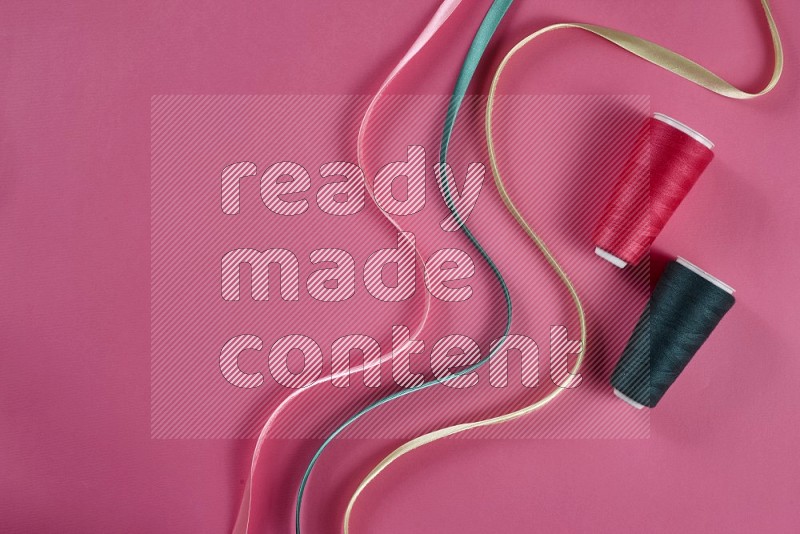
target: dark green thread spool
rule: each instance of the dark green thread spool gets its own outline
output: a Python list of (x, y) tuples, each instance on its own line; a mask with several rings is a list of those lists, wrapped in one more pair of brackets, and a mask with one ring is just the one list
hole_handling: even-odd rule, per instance
[(679, 258), (668, 264), (638, 322), (612, 374), (611, 383), (617, 396), (638, 408), (655, 406), (674, 382), (735, 301), (732, 288), (684, 259)]

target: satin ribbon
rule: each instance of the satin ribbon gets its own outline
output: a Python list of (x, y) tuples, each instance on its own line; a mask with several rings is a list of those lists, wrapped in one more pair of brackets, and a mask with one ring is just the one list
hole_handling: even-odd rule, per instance
[[(693, 61), (647, 40), (613, 29), (588, 24), (572, 23), (557, 24), (543, 28), (523, 39), (507, 53), (497, 70), (492, 82), (487, 102), (485, 129), (490, 162), (498, 191), (507, 208), (546, 259), (567, 289), (575, 305), (581, 325), (581, 350), (570, 373), (574, 375), (579, 369), (584, 355), (586, 335), (584, 314), (578, 296), (568, 278), (546, 246), (513, 203), (501, 177), (492, 131), (493, 107), (498, 85), (504, 71), (509, 62), (519, 50), (539, 36), (555, 30), (573, 28), (590, 32), (631, 53), (713, 92), (723, 96), (738, 99), (747, 99), (766, 94), (774, 88), (780, 77), (783, 66), (783, 54), (779, 35), (767, 0), (761, 0), (769, 27), (774, 51), (774, 69), (770, 80), (761, 91), (750, 93), (739, 89)], [(360, 495), (377, 476), (393, 462), (408, 453), (427, 444), (464, 431), (511, 421), (542, 408), (557, 397), (564, 389), (559, 388), (537, 402), (513, 412), (483, 420), (465, 423), (437, 430), (414, 439), (404, 444), (385, 457), (361, 482), (349, 501), (344, 520), (344, 533), (349, 534), (349, 524), (354, 505)], [(443, 140), (443, 156), (445, 155), (449, 133), (446, 128)], [(454, 94), (452, 101), (460, 102), (463, 95)], [(458, 84), (456, 92), (460, 91)]]
[[(295, 530), (297, 534), (301, 532), (301, 514), (303, 497), (311, 474), (322, 453), (339, 434), (366, 414), (389, 402), (470, 373), (487, 363), (502, 347), (510, 330), (512, 313), (512, 306), (509, 290), (498, 268), (468, 228), (456, 209), (445, 173), (440, 175), (445, 201), (460, 228), (487, 263), (501, 287), (505, 301), (507, 318), (503, 333), (489, 354), (483, 359), (468, 367), (444, 377), (425, 382), (417, 386), (393, 393), (365, 407), (346, 420), (327, 437), (311, 459), (302, 479), (298, 492), (295, 511)], [(458, 102), (450, 101), (445, 122), (445, 133), (442, 144), (440, 161), (444, 162), (448, 143), (460, 102), (483, 52), (488, 42), (513, 0), (494, 0), (478, 30), (462, 67), (456, 86), (462, 90)], [(418, 39), (383, 83), (368, 107), (361, 125), (357, 142), (358, 146), (359, 164), (362, 160), (364, 140), (369, 120), (380, 98), (397, 75), (442, 25), (461, 0), (444, 2), (437, 13)]]
[[(283, 400), (271, 414), (261, 430), (257, 439), (239, 511), (233, 530), (233, 534), (246, 534), (250, 532), (252, 517), (253, 490), (255, 473), (264, 452), (264, 446), (269, 433), (282, 413), (301, 395), (312, 388), (342, 377), (370, 369), (393, 357), (394, 351), (359, 366), (320, 378), (302, 389), (296, 390)], [(391, 72), (378, 90), (368, 106), (359, 128), (357, 139), (357, 157), (359, 166), (364, 170), (364, 144), (367, 127), (378, 101), (391, 83), (403, 69), (431, 39), (463, 0), (445, 0), (440, 6), (426, 26), (397, 65)], [(426, 323), (430, 312), (431, 298), (429, 292), (424, 291), (423, 313), (420, 322), (409, 339), (412, 340), (418, 337)], [(403, 230), (395, 219), (383, 210), (378, 211), (406, 238)], [(417, 265), (424, 265), (423, 259), (416, 247), (412, 247), (415, 252)], [(371, 198), (375, 200), (374, 192), (368, 181), (365, 180), (365, 186)], [(398, 352), (404, 350), (405, 344), (397, 348)]]

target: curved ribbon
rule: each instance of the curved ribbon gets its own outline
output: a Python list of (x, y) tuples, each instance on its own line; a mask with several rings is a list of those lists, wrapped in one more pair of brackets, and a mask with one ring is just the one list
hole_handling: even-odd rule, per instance
[[(581, 350), (570, 373), (574, 375), (579, 368), (584, 355), (586, 336), (584, 315), (578, 296), (568, 278), (546, 246), (516, 207), (508, 194), (500, 174), (492, 131), (493, 106), (498, 85), (503, 72), (509, 62), (519, 50), (539, 36), (555, 30), (573, 28), (590, 32), (633, 54), (713, 92), (730, 98), (747, 99), (766, 94), (774, 88), (780, 78), (783, 66), (783, 56), (780, 38), (767, 0), (761, 1), (771, 34), (774, 53), (774, 69), (770, 80), (762, 90), (754, 93), (743, 91), (696, 63), (657, 44), (617, 30), (588, 24), (574, 23), (555, 24), (544, 28), (524, 38), (508, 52), (498, 67), (492, 82), (487, 102), (485, 129), (490, 162), (497, 188), (506, 207), (547, 260), (568, 290), (577, 309), (581, 326)], [(402, 445), (387, 456), (363, 479), (350, 499), (344, 519), (344, 533), (349, 534), (349, 523), (353, 508), (358, 497), (375, 478), (395, 460), (416, 449), (439, 439), (472, 429), (503, 423), (524, 416), (545, 406), (559, 395), (563, 389), (559, 388), (535, 403), (510, 413), (483, 420), (465, 423), (437, 430), (414, 439)], [(454, 93), (453, 100), (460, 101)], [(449, 134), (446, 130), (445, 138), (449, 139)], [(447, 144), (443, 138), (445, 153)]]
[[(381, 406), (394, 400), (467, 374), (487, 363), (496, 352), (500, 350), (510, 330), (512, 311), (510, 293), (500, 272), (492, 260), (468, 228), (455, 207), (445, 173), (440, 174), (445, 201), (459, 226), (475, 248), (484, 259), (501, 286), (506, 306), (507, 318), (503, 333), (500, 340), (485, 358), (468, 367), (444, 377), (428, 381), (414, 387), (398, 391), (376, 401), (357, 412), (336, 428), (323, 442), (310, 461), (304, 474), (298, 490), (295, 512), (295, 530), (297, 534), (301, 532), (300, 520), (303, 498), (311, 473), (323, 452), (338, 435), (363, 416)], [(361, 124), (357, 140), (357, 153), (360, 165), (363, 158), (365, 136), (369, 120), (380, 98), (397, 75), (441, 27), (462, 0), (445, 0), (417, 40), (382, 84), (370, 103)], [(494, 0), (477, 32), (462, 69), (457, 84), (465, 89), (469, 82), (488, 41), (513, 0)], [(450, 131), (445, 135), (449, 139), (460, 102), (454, 108), (452, 100), (447, 113), (446, 124)], [(387, 215), (388, 220), (400, 231), (400, 226)], [(443, 141), (443, 153), (446, 153), (447, 142)], [(481, 43), (476, 49), (476, 43)]]
[[(271, 414), (259, 433), (254, 450), (249, 473), (238, 515), (233, 530), (233, 534), (248, 534), (251, 525), (254, 476), (262, 454), (264, 445), (270, 431), (278, 418), (288, 407), (295, 400), (303, 393), (316, 386), (349, 375), (367, 370), (381, 364), (385, 358), (391, 359), (396, 352), (392, 352), (358, 366), (323, 377), (300, 389), (296, 390), (283, 400)], [(379, 99), (399, 73), (428, 42), (456, 9), (462, 0), (445, 0), (440, 6), (426, 26), (397, 65), (391, 72), (376, 93), (369, 105), (361, 122), (357, 138), (357, 163), (364, 170), (364, 143), (367, 125)], [(422, 317), (409, 340), (417, 338), (426, 324), (431, 306), (431, 295), (425, 290)], [(378, 211), (407, 239), (399, 223), (383, 210)], [(424, 265), (423, 258), (416, 247), (412, 247), (415, 252), (415, 263)], [(365, 178), (365, 187), (371, 198), (375, 201), (374, 191)], [(403, 344), (397, 351), (402, 350), (407, 344)]]

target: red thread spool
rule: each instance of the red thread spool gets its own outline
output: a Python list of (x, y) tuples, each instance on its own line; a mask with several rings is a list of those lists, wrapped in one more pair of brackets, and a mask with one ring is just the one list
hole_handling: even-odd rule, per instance
[(633, 153), (627, 162), (596, 230), (594, 240), (597, 254), (620, 268), (640, 261), (674, 212), (713, 158), (713, 143), (693, 129), (663, 114), (655, 113), (643, 128), (637, 139)]

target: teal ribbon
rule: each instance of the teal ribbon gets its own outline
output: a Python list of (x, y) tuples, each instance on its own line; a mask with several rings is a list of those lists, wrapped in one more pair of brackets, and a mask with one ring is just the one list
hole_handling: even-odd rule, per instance
[[(314, 455), (308, 465), (298, 490), (295, 513), (295, 534), (301, 534), (300, 520), (303, 497), (311, 474), (317, 462), (324, 451), (336, 437), (361, 417), (381, 406), (397, 399), (472, 372), (484, 365), (501, 349), (510, 331), (512, 315), (512, 304), (508, 287), (495, 263), (466, 225), (457, 211), (444, 172), (441, 172), (441, 179), (445, 201), (464, 234), (486, 262), (502, 288), (506, 306), (506, 322), (501, 338), (488, 355), (471, 366), (442, 378), (429, 381), (413, 387), (398, 391), (374, 402), (354, 414), (333, 431), (324, 441)], [(495, 0), (488, 11), (474, 37), (461, 68), (448, 106), (440, 148), (440, 161), (443, 170), (456, 119), (470, 82), (491, 38), (510, 6), (513, 0)]]

